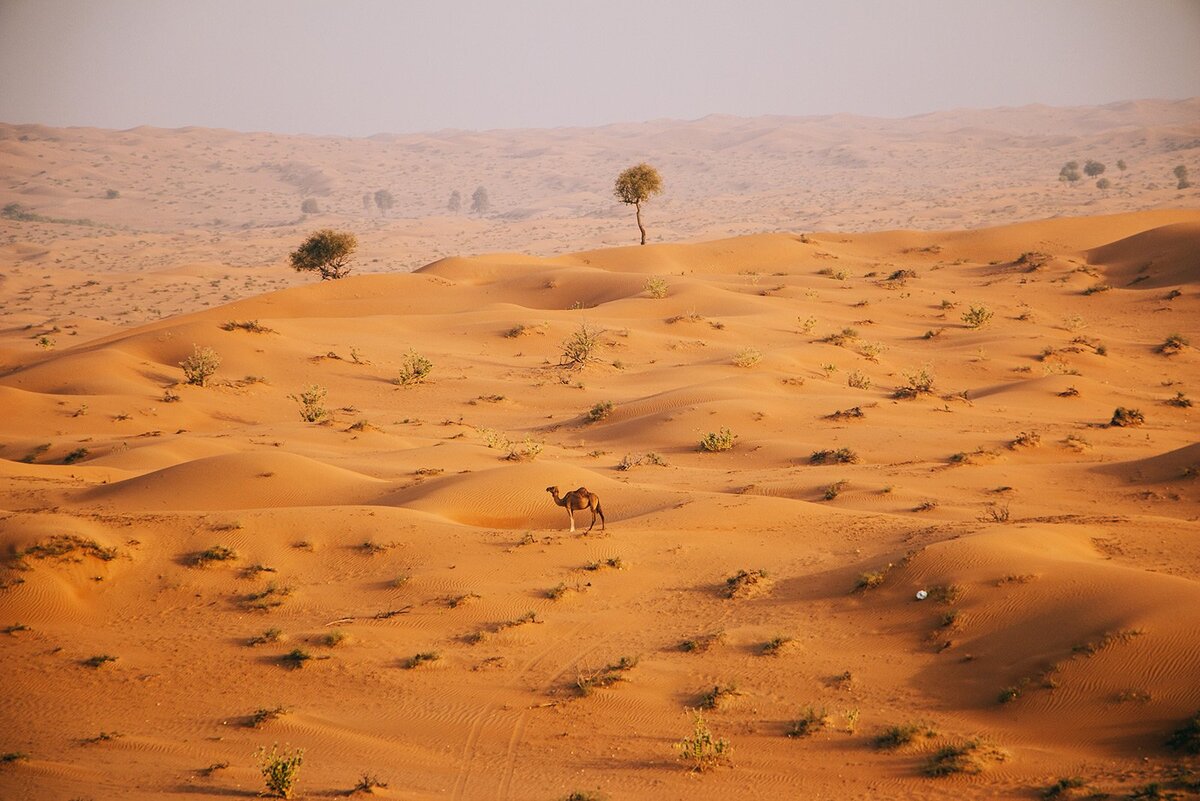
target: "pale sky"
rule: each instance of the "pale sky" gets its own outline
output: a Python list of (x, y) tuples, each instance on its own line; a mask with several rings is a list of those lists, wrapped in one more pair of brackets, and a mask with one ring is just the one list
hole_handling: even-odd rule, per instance
[(690, 119), (713, 113), (815, 115), (843, 112), (892, 118), (952, 108), (985, 108), (1028, 104), (1087, 105), (1142, 98), (1181, 98), (1200, 95), (1200, 0), (556, 0), (0, 0), (0, 122), (121, 128), (199, 126), (295, 133), (362, 135), (436, 130), (576, 126), (665, 118)]

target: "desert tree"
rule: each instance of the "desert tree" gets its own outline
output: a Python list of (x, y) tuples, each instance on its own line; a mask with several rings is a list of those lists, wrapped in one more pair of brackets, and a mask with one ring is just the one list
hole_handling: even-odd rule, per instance
[(1104, 173), (1107, 166), (1100, 162), (1093, 160), (1088, 160), (1085, 164), (1083, 168), (1085, 174), (1090, 177), (1096, 177)]
[(302, 272), (309, 271), (318, 272), (323, 280), (342, 278), (350, 272), (349, 260), (357, 246), (357, 239), (352, 233), (336, 231), (331, 229), (321, 229), (310, 235), (290, 256), (291, 264), (295, 270)]
[(395, 202), (393, 195), (387, 190), (381, 189), (374, 192), (374, 199), (375, 205), (379, 208), (382, 215), (386, 216), (387, 212), (394, 206)]
[(461, 210), (462, 204), (461, 194), (457, 189), (451, 192), (447, 206), (447, 210), (453, 213), (457, 213)]
[(1068, 161), (1062, 167), (1059, 174), (1059, 180), (1065, 182), (1073, 183), (1079, 181), (1081, 177), (1079, 170), (1079, 165), (1077, 161)]
[(374, 203), (373, 196), (370, 192), (363, 194), (361, 199), (363, 210), (369, 215)]
[(1127, 165), (1124, 159), (1119, 159), (1116, 163), (1117, 169), (1123, 172), (1127, 169)]
[(1178, 180), (1177, 189), (1185, 189), (1190, 187), (1190, 182), (1188, 179), (1188, 170), (1186, 166), (1181, 164), (1174, 168), (1173, 173)]
[(304, 214), (316, 214), (320, 213), (320, 209), (317, 200), (314, 198), (306, 198), (301, 205), (301, 212)]
[(661, 176), (655, 168), (645, 163), (640, 163), (623, 171), (617, 178), (614, 185), (614, 196), (623, 203), (634, 205), (636, 210), (636, 220), (641, 236), (640, 244), (646, 244), (646, 231), (641, 219), (641, 204), (653, 196), (659, 194), (664, 190)]
[(1102, 190), (1108, 190), (1111, 186), (1111, 181), (1107, 178), (1100, 178), (1096, 183), (1096, 187)]
[(486, 188), (481, 185), (475, 189), (472, 198), (471, 213), (482, 214), (489, 212), (490, 207), (490, 200)]

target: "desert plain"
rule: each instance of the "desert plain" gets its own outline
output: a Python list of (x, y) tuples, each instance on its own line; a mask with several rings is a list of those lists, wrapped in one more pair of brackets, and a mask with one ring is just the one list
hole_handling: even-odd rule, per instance
[[(1200, 787), (1200, 500), (1200, 192), (1176, 186), (1175, 165), (1200, 176), (1200, 100), (948, 112), (906, 119), (717, 117), (576, 129), (462, 132), (349, 139), (196, 129), (115, 131), (2, 124), (0, 132), (0, 436), (0, 798), (133, 799), (255, 797), (263, 788), (255, 751), (304, 749), (296, 796), (416, 799), (993, 799), (1196, 796)], [(290, 270), (287, 254), (318, 227), (354, 231), (360, 241), (351, 276), (331, 282)], [(662, 171), (667, 191), (643, 208), (651, 243), (638, 247), (631, 211), (610, 197), (616, 172), (643, 159)], [(679, 756), (697, 713), (732, 751), (702, 772)], [(595, 492), (606, 520), (578, 511), (574, 533), (546, 488)], [(1110, 183), (1059, 181), (1064, 162), (1095, 160)], [(180, 364), (202, 351), (220, 360), (202, 385), (189, 383)], [(469, 211), (481, 185), (489, 208)]]

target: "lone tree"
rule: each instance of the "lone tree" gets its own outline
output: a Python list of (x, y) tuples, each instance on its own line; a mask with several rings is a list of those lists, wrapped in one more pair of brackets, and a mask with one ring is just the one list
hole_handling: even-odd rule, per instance
[(645, 163), (641, 163), (623, 171), (617, 178), (614, 185), (614, 195), (621, 202), (634, 205), (636, 210), (636, 221), (641, 234), (640, 245), (646, 244), (646, 231), (641, 220), (641, 204), (653, 196), (659, 194), (664, 190), (661, 176), (655, 168)]
[(395, 202), (392, 194), (387, 190), (380, 189), (374, 193), (374, 202), (384, 216), (386, 216), (387, 211), (393, 207)]
[(320, 209), (317, 200), (313, 198), (306, 198), (301, 205), (301, 212), (305, 214), (316, 214), (320, 213)]
[(471, 211), (472, 213), (483, 214), (490, 210), (490, 202), (488, 193), (485, 187), (479, 185), (473, 193)]
[(1186, 166), (1181, 164), (1174, 168), (1173, 173), (1178, 180), (1177, 189), (1185, 189), (1190, 187), (1190, 182), (1188, 178), (1188, 170)]
[(1107, 166), (1102, 163), (1094, 160), (1088, 160), (1084, 166), (1084, 172), (1090, 177), (1095, 177), (1100, 175), (1105, 172)]
[(1079, 181), (1081, 177), (1079, 171), (1079, 165), (1077, 161), (1067, 161), (1060, 171), (1059, 178), (1060, 181), (1072, 183)]
[(349, 260), (357, 246), (357, 240), (353, 233), (335, 231), (331, 229), (322, 229), (311, 234), (299, 248), (290, 254), (291, 264), (296, 271), (315, 271), (320, 273), (322, 280), (337, 279), (346, 276), (350, 271)]
[(461, 210), (462, 204), (461, 194), (457, 189), (451, 192), (447, 206), (448, 212), (457, 213)]

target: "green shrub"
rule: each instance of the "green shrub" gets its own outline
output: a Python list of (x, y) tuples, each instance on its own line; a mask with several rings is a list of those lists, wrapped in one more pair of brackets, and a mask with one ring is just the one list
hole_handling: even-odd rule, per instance
[(733, 750), (728, 740), (714, 737), (699, 711), (694, 712), (694, 725), (692, 735), (683, 739), (676, 744), (679, 757), (695, 772), (703, 772), (724, 763), (730, 763)]
[(587, 422), (598, 422), (604, 420), (611, 414), (614, 404), (610, 401), (605, 401), (594, 404), (586, 415)]
[(985, 306), (980, 304), (972, 304), (966, 312), (964, 312), (961, 318), (966, 325), (972, 329), (979, 329), (987, 325), (995, 314)]
[(827, 710), (823, 708), (819, 710), (810, 706), (801, 717), (789, 723), (784, 735), (793, 738), (801, 738), (811, 736), (828, 727), (830, 722)]
[(1136, 427), (1144, 424), (1144, 416), (1139, 410), (1122, 407), (1117, 407), (1114, 412), (1109, 424), (1111, 427)]
[(598, 352), (601, 346), (600, 336), (605, 332), (591, 326), (586, 322), (581, 322), (577, 330), (560, 344), (560, 366), (571, 368), (582, 368), (598, 359)]
[(221, 358), (211, 347), (194, 345), (192, 354), (179, 363), (185, 375), (186, 383), (202, 387), (207, 385), (208, 379), (214, 374), (221, 363)]
[(327, 389), (314, 383), (297, 395), (287, 396), (298, 403), (301, 417), (305, 422), (317, 422), (323, 419), (328, 415), (328, 410), (323, 406), (327, 393)]
[(410, 348), (401, 367), (399, 375), (395, 382), (400, 385), (409, 386), (423, 383), (434, 367), (431, 361)]
[(277, 745), (273, 745), (270, 751), (260, 747), (257, 753), (260, 770), (264, 780), (267, 796), (289, 799), (293, 797), (300, 767), (303, 762), (304, 749), (298, 749), (292, 752), (280, 752)]
[(738, 437), (728, 427), (723, 427), (717, 432), (710, 432), (703, 437), (699, 444), (699, 449), (708, 452), (717, 452), (729, 450), (733, 448)]
[(660, 277), (650, 277), (646, 282), (644, 287), (651, 297), (657, 299), (666, 298), (668, 286), (665, 280)]

